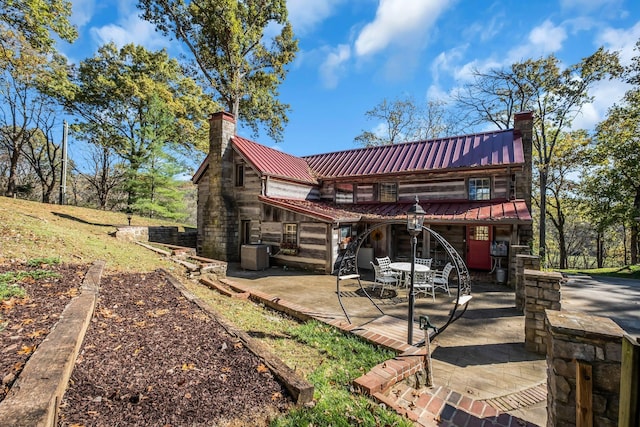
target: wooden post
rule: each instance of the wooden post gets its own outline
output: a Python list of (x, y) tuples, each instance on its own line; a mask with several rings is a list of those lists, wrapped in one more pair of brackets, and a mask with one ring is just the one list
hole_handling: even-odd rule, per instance
[(619, 427), (632, 427), (640, 425), (640, 415), (638, 412), (638, 403), (640, 382), (639, 378), (640, 372), (640, 345), (626, 334), (622, 341), (622, 359), (620, 389), (619, 420)]
[(586, 362), (577, 361), (576, 366), (576, 427), (593, 427), (593, 417), (592, 394), (593, 381), (592, 374), (592, 366)]

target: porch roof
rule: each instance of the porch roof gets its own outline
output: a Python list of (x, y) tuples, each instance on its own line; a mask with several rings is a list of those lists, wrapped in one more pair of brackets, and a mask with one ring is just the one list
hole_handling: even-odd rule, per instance
[[(338, 204), (318, 201), (285, 199), (260, 196), (260, 200), (267, 204), (303, 214), (329, 223), (342, 222), (372, 222), (379, 221), (405, 219), (407, 211), (415, 202), (346, 204)], [(419, 203), (426, 212), (425, 223), (532, 223), (532, 218), (524, 200), (512, 200), (510, 201), (463, 201), (457, 202), (447, 201)]]

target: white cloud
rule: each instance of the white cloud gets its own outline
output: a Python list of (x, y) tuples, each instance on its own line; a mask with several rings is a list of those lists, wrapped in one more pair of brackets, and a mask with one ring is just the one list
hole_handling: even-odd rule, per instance
[(143, 46), (148, 49), (153, 50), (164, 48), (169, 46), (169, 40), (159, 33), (155, 31), (155, 27), (153, 24), (143, 20), (138, 16), (137, 9), (131, 10), (131, 4), (123, 0), (118, 8), (118, 13), (119, 17), (115, 23), (91, 28), (90, 33), (98, 45), (102, 45), (109, 42), (113, 42), (118, 48), (130, 43)]
[(554, 52), (560, 50), (564, 41), (567, 36), (566, 32), (563, 27), (555, 26), (547, 19), (543, 24), (533, 29), (532, 30), (529, 35), (529, 40), (531, 44), (537, 47), (541, 47), (549, 52)]
[(435, 82), (439, 82), (440, 78), (440, 74), (442, 71), (446, 75), (450, 75), (454, 72), (457, 62), (462, 59), (469, 46), (468, 43), (464, 45), (458, 46), (445, 52), (442, 52), (436, 56), (431, 65), (431, 70), (432, 80)]
[(72, 2), (72, 14), (70, 20), (71, 23), (76, 26), (80, 29), (89, 22), (92, 18), (94, 14), (95, 8), (95, 0), (76, 0)]
[(345, 0), (287, 0), (288, 17), (293, 27), (295, 34), (303, 35), (312, 32), (318, 24), (333, 14), (337, 7)]
[(359, 34), (355, 43), (355, 53), (359, 56), (365, 56), (374, 54), (396, 43), (405, 43), (410, 39), (414, 41), (422, 39), (424, 34), (431, 28), (441, 13), (449, 7), (453, 2), (446, 0), (419, 1), (411, 0), (380, 0), (374, 21), (366, 25)]
[(344, 73), (345, 63), (351, 58), (351, 48), (347, 45), (340, 45), (328, 54), (325, 60), (320, 67), (320, 72), (321, 78), (325, 87), (333, 89), (337, 86), (340, 76)]
[(635, 25), (628, 29), (618, 29), (608, 28), (600, 33), (596, 40), (599, 45), (603, 45), (606, 49), (620, 52), (620, 60), (623, 65), (629, 65), (634, 56), (640, 55), (640, 52), (634, 51), (635, 45), (638, 40), (640, 40), (640, 20)]
[(630, 85), (618, 80), (602, 81), (595, 84), (588, 93), (594, 97), (594, 102), (583, 106), (582, 110), (573, 121), (572, 126), (573, 129), (586, 129), (590, 130), (594, 129), (597, 124), (606, 118), (607, 110), (622, 99), (626, 91), (630, 89)]

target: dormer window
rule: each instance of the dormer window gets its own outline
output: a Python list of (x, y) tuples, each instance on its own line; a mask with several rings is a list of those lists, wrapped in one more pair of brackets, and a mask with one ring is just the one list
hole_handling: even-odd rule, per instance
[(397, 202), (397, 183), (379, 183), (378, 186), (378, 198), (379, 202), (388, 202), (393, 203)]
[(490, 200), (491, 196), (491, 179), (487, 177), (488, 178), (470, 178), (468, 182), (469, 200)]

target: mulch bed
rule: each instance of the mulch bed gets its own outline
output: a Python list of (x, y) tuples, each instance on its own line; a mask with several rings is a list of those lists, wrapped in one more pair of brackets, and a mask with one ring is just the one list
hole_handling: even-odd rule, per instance
[(30, 266), (20, 263), (6, 264), (0, 265), (0, 274), (12, 272), (34, 273), (39, 270), (54, 273), (57, 277), (32, 278), (28, 276), (16, 283), (26, 290), (27, 297), (23, 298), (13, 297), (4, 301), (0, 302), (0, 377), (2, 381), (0, 389), (0, 401), (2, 401), (18, 376), (31, 355), (57, 322), (62, 312), (71, 299), (78, 294), (87, 267), (72, 265), (44, 265)]
[(290, 407), (291, 399), (282, 385), (276, 381), (264, 363), (193, 303), (189, 301), (170, 283), (161, 271), (147, 274), (120, 274), (101, 277), (99, 303), (61, 406), (59, 425), (157, 425), (161, 426), (208, 425), (265, 425), (271, 415), (284, 411)]
[[(59, 426), (104, 426), (127, 425), (188, 426), (207, 425), (266, 425), (272, 417), (289, 409), (293, 403), (286, 390), (273, 376), (262, 360), (246, 349), (240, 341), (226, 332), (223, 327), (195, 304), (187, 300), (167, 279), (161, 271), (145, 274), (119, 274), (103, 276), (100, 283), (99, 300), (59, 412)], [(29, 294), (29, 299), (2, 304), (0, 316), (0, 364), (0, 377), (6, 380), (0, 398), (4, 397), (33, 351), (46, 336), (72, 297), (76, 295), (89, 266), (46, 266), (59, 273), (61, 278), (28, 280), (21, 284)], [(16, 265), (0, 266), (0, 272), (16, 269)], [(19, 266), (24, 271), (29, 267)]]

